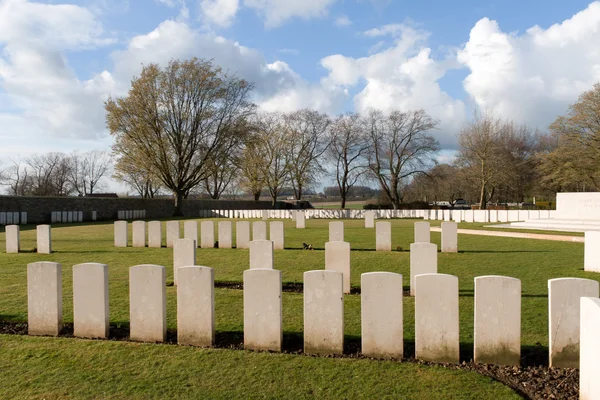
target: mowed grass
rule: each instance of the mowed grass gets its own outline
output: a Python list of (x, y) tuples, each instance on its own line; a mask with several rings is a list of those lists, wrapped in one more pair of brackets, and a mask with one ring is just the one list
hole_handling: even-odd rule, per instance
[[(336, 359), (219, 349), (202, 349), (170, 345), (154, 345), (123, 342), (0, 335), (0, 398), (161, 398), (165, 397), (230, 398), (298, 398), (309, 397), (332, 398), (510, 398), (515, 395), (510, 389), (475, 373), (409, 363), (360, 359)], [(546, 357), (548, 340), (547, 311), (547, 279), (562, 277), (581, 277), (600, 280), (600, 276), (583, 271), (583, 244), (535, 240), (459, 235), (459, 254), (438, 254), (438, 272), (459, 276), (461, 359), (468, 360), (472, 357), (474, 276), (505, 274), (522, 280), (522, 339), (524, 364), (538, 363)], [(138, 264), (149, 263), (167, 266), (167, 281), (173, 280), (172, 249), (114, 248), (112, 223), (53, 226), (53, 255), (35, 254), (35, 228), (27, 227), (21, 230), (22, 254), (0, 253), (0, 320), (19, 323), (27, 320), (26, 264), (37, 261), (55, 261), (63, 264), (63, 306), (65, 323), (72, 322), (72, 265), (85, 262), (99, 262), (109, 265), (111, 325), (127, 328), (129, 319), (128, 268)], [(409, 246), (413, 239), (413, 220), (392, 220), (393, 252), (375, 252), (375, 229), (365, 229), (363, 220), (345, 220), (345, 239), (351, 243), (352, 286), (360, 287), (360, 274), (375, 271), (390, 271), (403, 274), (405, 288), (409, 283)], [(324, 268), (324, 244), (328, 239), (328, 220), (307, 220), (307, 229), (297, 231), (291, 221), (285, 221), (285, 250), (275, 252), (275, 267), (281, 270), (284, 282), (301, 282), (304, 271)], [(216, 282), (241, 282), (243, 272), (248, 266), (248, 249), (197, 249), (197, 264), (214, 267)], [(243, 291), (231, 289), (215, 289), (216, 335), (243, 338)], [(286, 338), (301, 338), (303, 326), (303, 296), (299, 293), (283, 293), (284, 334)], [(345, 332), (347, 343), (360, 343), (360, 294), (345, 295)], [(414, 356), (414, 298), (404, 297), (405, 358)], [(176, 329), (176, 287), (167, 286), (167, 323), (169, 329)], [(315, 251), (300, 250), (303, 242), (313, 244)], [(440, 244), (440, 234), (431, 232), (432, 242)], [(1, 232), (0, 243), (5, 241)]]

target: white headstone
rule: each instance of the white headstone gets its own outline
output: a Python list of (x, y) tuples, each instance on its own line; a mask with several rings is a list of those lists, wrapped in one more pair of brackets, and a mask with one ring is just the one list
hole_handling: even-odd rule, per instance
[(343, 289), (344, 293), (350, 293), (351, 289), (351, 282), (350, 259), (351, 252), (350, 247), (350, 243), (346, 242), (327, 242), (325, 245), (325, 269), (339, 272), (343, 274)]
[(250, 221), (237, 221), (236, 224), (236, 249), (248, 249), (250, 244)]
[(457, 222), (442, 222), (441, 227), (441, 252), (451, 252), (456, 253), (458, 250), (457, 241), (458, 243), (457, 226)]
[(335, 241), (344, 241), (344, 222), (342, 221), (332, 221), (334, 222), (329, 222), (329, 240), (330, 242)]
[(218, 248), (232, 248), (232, 221), (220, 221), (218, 224)]
[(149, 221), (148, 224), (148, 247), (155, 248), (162, 248), (162, 221)]
[(268, 240), (254, 240), (250, 242), (249, 250), (249, 269), (274, 269), (274, 258), (273, 254), (274, 246), (272, 241)]
[(285, 243), (284, 242), (284, 223), (281, 221), (270, 221), (270, 240), (273, 242), (275, 250), (284, 250)]
[(401, 359), (403, 355), (403, 284), (402, 275), (388, 272), (372, 272), (361, 274), (361, 330), (362, 352), (366, 357), (383, 358), (394, 358)]
[(128, 241), (128, 225), (127, 221), (114, 221), (114, 247), (127, 247)]
[(413, 243), (418, 243), (422, 242), (429, 243), (430, 241), (430, 223), (428, 222), (418, 222), (414, 223), (414, 239)]
[(167, 221), (166, 224), (166, 244), (168, 248), (172, 248), (174, 240), (179, 239), (180, 237), (180, 222), (178, 221)]
[(198, 237), (198, 224), (196, 220), (186, 220), (188, 221), (184, 221), (184, 233), (183, 238), (190, 239), (194, 240), (197, 246), (199, 242)]
[(252, 225), (252, 240), (267, 240), (267, 226), (265, 221), (254, 221)]
[(415, 358), (428, 361), (454, 363), (459, 363), (459, 319), (458, 296), (458, 277), (444, 274), (423, 274), (415, 277), (416, 290), (415, 303)]
[(104, 264), (94, 263), (86, 263), (73, 265), (73, 308), (74, 336), (89, 338), (108, 338), (109, 334), (109, 299), (108, 266)]
[(368, 210), (364, 212), (365, 226), (365, 228), (374, 228), (375, 226), (375, 221), (374, 223), (375, 217), (375, 212), (371, 210)]
[(166, 270), (164, 266), (146, 264), (134, 266), (129, 269), (130, 309), (130, 339), (134, 341), (153, 342), (163, 342), (166, 338), (167, 325), (166, 324)]
[(299, 229), (305, 229), (306, 224), (305, 220), (306, 218), (305, 211), (303, 210), (298, 210), (296, 213), (296, 228)]
[(214, 221), (201, 221), (201, 248), (214, 248), (215, 243), (214, 226)]
[(580, 344), (581, 348), (580, 355), (579, 378), (579, 399), (584, 400), (595, 400), (600, 398), (600, 346), (599, 342), (600, 334), (600, 299), (585, 297), (580, 299), (580, 323), (581, 329)]
[(426, 274), (437, 273), (437, 244), (429, 243), (419, 242), (421, 243), (412, 243), (410, 246), (410, 295), (415, 297), (416, 291), (415, 280), (415, 276), (422, 274)]
[(178, 269), (182, 267), (192, 266), (196, 265), (196, 242), (192, 239), (177, 239), (174, 241), (173, 252), (173, 268), (174, 284), (178, 286)]
[(132, 224), (132, 239), (133, 247), (146, 247), (146, 221), (133, 221)]
[(244, 347), (247, 349), (260, 350), (281, 351), (283, 338), (282, 319), (282, 282), (281, 271), (270, 269), (250, 269), (244, 271), (243, 276), (244, 331)]
[(214, 271), (212, 268), (200, 266), (186, 266), (178, 269), (178, 274), (180, 279), (177, 288), (177, 335), (179, 344), (206, 347), (213, 346), (215, 339), (214, 302)]
[(392, 251), (391, 228), (391, 222), (386, 221), (384, 222), (376, 222), (376, 251)]
[(28, 314), (28, 335), (43, 335), (58, 336), (62, 329), (63, 323), (62, 296), (62, 267), (60, 263), (42, 261), (28, 264), (27, 269)]
[(600, 272), (600, 231), (586, 231), (584, 239), (584, 270), (592, 272)]
[(335, 271), (327, 271), (319, 270), (304, 272), (304, 353), (311, 354), (342, 354), (344, 339), (344, 313), (342, 273)]
[(37, 241), (37, 252), (40, 254), (48, 254), (52, 253), (51, 227), (50, 225), (39, 225), (36, 227)]
[(17, 225), (7, 225), (5, 228), (6, 253), (19, 253), (20, 249), (20, 227)]

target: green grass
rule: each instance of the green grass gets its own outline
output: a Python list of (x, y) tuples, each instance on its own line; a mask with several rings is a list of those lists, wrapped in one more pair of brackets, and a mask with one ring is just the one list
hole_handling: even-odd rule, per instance
[[(200, 349), (170, 345), (149, 345), (110, 341), (94, 341), (0, 335), (0, 378), (10, 376), (10, 380), (2, 379), (0, 398), (71, 398), (246, 397), (299, 398), (313, 396), (324, 398), (380, 398), (511, 398), (511, 390), (474, 373), (415, 364), (359, 359), (330, 359), (287, 354), (258, 353), (236, 350)], [(547, 279), (569, 276), (600, 280), (600, 276), (583, 271), (583, 244), (521, 239), (460, 235), (458, 254), (438, 253), (438, 272), (459, 276), (461, 358), (468, 360), (472, 357), (473, 331), (473, 278), (482, 275), (505, 275), (522, 279), (522, 340), (524, 363), (538, 362), (547, 356)], [(92, 225), (53, 226), (53, 255), (40, 255), (31, 251), (35, 248), (35, 230), (24, 228), (21, 232), (23, 254), (0, 254), (0, 321), (25, 322), (27, 318), (26, 264), (37, 261), (55, 261), (63, 264), (63, 306), (65, 323), (72, 322), (72, 265), (84, 262), (101, 262), (109, 265), (111, 326), (128, 327), (128, 268), (145, 262), (167, 266), (167, 280), (172, 281), (172, 249), (113, 248), (113, 223), (100, 223)], [(409, 247), (413, 237), (413, 220), (392, 220), (393, 248), (401, 251), (375, 252), (375, 230), (365, 229), (363, 220), (345, 220), (345, 239), (351, 243), (352, 286), (359, 287), (362, 272), (389, 271), (403, 274), (404, 286), (409, 286)], [(324, 268), (324, 244), (328, 237), (328, 220), (311, 220), (305, 230), (294, 229), (291, 221), (286, 221), (285, 250), (275, 252), (275, 268), (282, 270), (283, 282), (301, 282), (303, 271)], [(197, 264), (214, 267), (216, 281), (241, 282), (243, 271), (248, 267), (248, 251), (233, 249), (197, 249)], [(241, 290), (215, 289), (216, 335), (241, 338), (243, 331), (243, 294)], [(284, 333), (286, 338), (301, 338), (303, 326), (303, 294), (283, 293)], [(345, 295), (345, 332), (347, 343), (358, 343), (360, 334), (360, 295)], [(404, 297), (405, 358), (414, 356), (414, 298)], [(176, 288), (167, 286), (167, 321), (169, 329), (176, 329)], [(314, 244), (315, 251), (300, 251), (303, 242)], [(440, 234), (431, 232), (432, 242), (440, 244)], [(4, 233), (0, 233), (0, 243), (4, 243)], [(216, 375), (218, 380), (202, 378)]]

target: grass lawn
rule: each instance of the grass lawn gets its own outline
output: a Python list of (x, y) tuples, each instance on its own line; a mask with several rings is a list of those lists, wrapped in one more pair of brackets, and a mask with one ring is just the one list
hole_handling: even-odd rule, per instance
[[(167, 344), (154, 345), (115, 341), (92, 341), (68, 338), (39, 338), (0, 334), (0, 398), (234, 398), (299, 398), (316, 396), (322, 398), (451, 398), (464, 399), (519, 398), (514, 392), (489, 378), (474, 373), (412, 363), (350, 358), (321, 358), (292, 354), (275, 354), (223, 349), (201, 349)], [(583, 244), (565, 242), (459, 235), (459, 254), (438, 254), (438, 272), (459, 276), (461, 360), (472, 359), (473, 331), (473, 278), (482, 275), (505, 275), (522, 279), (522, 364), (542, 363), (547, 357), (547, 279), (562, 277), (581, 277), (600, 280), (600, 275), (583, 272)], [(18, 323), (27, 321), (26, 264), (37, 261), (55, 261), (63, 264), (63, 306), (65, 323), (72, 322), (72, 265), (84, 262), (101, 262), (109, 265), (111, 327), (128, 328), (128, 267), (145, 262), (167, 266), (167, 280), (172, 281), (172, 249), (113, 248), (113, 223), (99, 223), (92, 225), (58, 225), (53, 228), (53, 255), (35, 254), (35, 227), (24, 227), (21, 232), (22, 254), (0, 254), (0, 321)], [(403, 274), (405, 288), (409, 278), (409, 246), (413, 238), (413, 220), (392, 220), (393, 248), (400, 251), (375, 252), (375, 229), (365, 229), (363, 220), (345, 220), (345, 237), (351, 244), (352, 286), (359, 287), (361, 272), (391, 271)], [(324, 268), (324, 244), (328, 237), (328, 220), (307, 220), (307, 230), (297, 230), (286, 220), (285, 250), (275, 252), (275, 268), (282, 270), (283, 282), (301, 282), (303, 271)], [(243, 335), (243, 292), (235, 289), (215, 289), (217, 346), (241, 343)], [(197, 249), (197, 264), (214, 267), (216, 282), (241, 282), (243, 271), (248, 267), (248, 251), (233, 249)], [(284, 347), (291, 353), (301, 350), (303, 319), (303, 294), (283, 293)], [(350, 352), (355, 351), (360, 335), (360, 294), (345, 295), (345, 333)], [(414, 299), (404, 297), (405, 358), (414, 356)], [(167, 323), (170, 330), (176, 329), (176, 287), (167, 286)], [(300, 251), (303, 242), (312, 243), (316, 251)], [(432, 242), (440, 244), (440, 234), (431, 232)], [(0, 243), (5, 243), (1, 232)]]

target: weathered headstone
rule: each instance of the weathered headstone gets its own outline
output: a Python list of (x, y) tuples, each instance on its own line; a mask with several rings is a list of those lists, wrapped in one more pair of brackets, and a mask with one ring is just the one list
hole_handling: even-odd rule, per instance
[(415, 277), (416, 290), (415, 303), (415, 358), (423, 360), (436, 362), (459, 363), (459, 330), (458, 295), (458, 277), (444, 274), (423, 274)]
[(458, 244), (457, 223), (455, 222), (442, 222), (441, 227), (441, 252), (451, 252), (456, 253), (458, 250), (457, 242)]
[(549, 367), (579, 368), (580, 351), (580, 328), (579, 324), (580, 320), (579, 306), (581, 297), (600, 297), (600, 285), (598, 281), (579, 278), (557, 278), (548, 281), (549, 339)]
[(232, 225), (231, 221), (220, 221), (218, 224), (218, 248), (232, 248)]
[(350, 243), (346, 242), (327, 242), (325, 245), (325, 269), (339, 272), (343, 274), (343, 289), (344, 293), (350, 293), (351, 289), (351, 283), (350, 256), (351, 256)]
[(196, 265), (196, 250), (197, 246), (195, 241), (192, 239), (177, 239), (174, 241), (173, 252), (173, 268), (174, 284), (178, 286), (178, 269), (182, 267), (191, 266)]
[(178, 269), (179, 281), (177, 288), (177, 335), (179, 344), (209, 347), (213, 345), (215, 340), (214, 301), (214, 269), (202, 266), (186, 266)]
[(172, 248), (174, 240), (179, 239), (180, 237), (180, 221), (167, 221), (166, 224), (166, 244), (168, 248)]
[(268, 220), (269, 216), (269, 211), (267, 210), (262, 210), (262, 220), (264, 220), (264, 221)]
[(586, 231), (584, 239), (584, 270), (592, 272), (600, 272), (600, 231)]
[(475, 278), (475, 319), (474, 342), (474, 359), (476, 363), (507, 365), (520, 365), (521, 341), (521, 281), (515, 278), (502, 276), (480, 276)]
[(391, 228), (391, 222), (385, 221), (381, 222), (376, 222), (376, 251), (392, 251)]
[(50, 225), (39, 225), (36, 227), (37, 245), (37, 252), (40, 254), (48, 254), (52, 253), (51, 227)]
[(62, 268), (61, 264), (53, 262), (35, 262), (27, 265), (28, 316), (28, 335), (43, 335), (58, 336), (62, 329), (63, 323), (62, 296)]
[(194, 240), (197, 246), (199, 242), (198, 237), (198, 224), (196, 220), (186, 220), (188, 221), (184, 221), (184, 234), (183, 238), (190, 239)]
[(275, 250), (283, 250), (285, 245), (284, 240), (284, 223), (281, 221), (271, 221), (270, 224), (270, 239), (273, 243)]
[(419, 242), (410, 244), (410, 295), (415, 297), (416, 291), (415, 280), (415, 276), (422, 274), (426, 274), (437, 273), (437, 245), (432, 243)]
[(89, 338), (108, 338), (109, 334), (109, 301), (108, 266), (104, 264), (94, 263), (86, 263), (73, 265), (73, 308), (74, 336)]
[(128, 225), (127, 221), (114, 221), (114, 247), (127, 247), (128, 241)]
[(214, 228), (214, 221), (201, 221), (201, 248), (214, 248), (215, 241)]
[(581, 347), (579, 373), (579, 399), (584, 400), (595, 400), (600, 398), (600, 347), (599, 343), (600, 333), (600, 299), (596, 298), (584, 297), (580, 301), (580, 320), (581, 332), (580, 343)]
[(264, 221), (254, 221), (252, 225), (252, 239), (253, 241), (258, 240), (267, 240), (267, 229), (266, 222)]
[(155, 248), (162, 248), (162, 221), (149, 221), (148, 224), (148, 247)]
[(244, 347), (247, 349), (260, 350), (281, 351), (283, 338), (282, 321), (282, 284), (281, 271), (270, 269), (250, 269), (244, 271), (243, 276), (244, 329)]
[(132, 224), (132, 239), (133, 247), (146, 247), (146, 221), (133, 221)]
[(383, 358), (394, 358), (401, 359), (403, 355), (403, 284), (402, 275), (389, 272), (372, 272), (361, 274), (361, 330), (362, 352), (366, 357)]
[(274, 269), (274, 260), (273, 251), (274, 249), (273, 242), (269, 240), (254, 240), (250, 242), (249, 250), (249, 269)]
[(250, 244), (250, 221), (237, 221), (236, 224), (236, 249), (248, 249)]
[(306, 214), (304, 210), (298, 210), (296, 213), (296, 228), (299, 229), (305, 229), (306, 225)]
[(371, 210), (368, 210), (364, 212), (365, 224), (365, 228), (374, 228), (375, 226), (375, 212)]
[(163, 342), (166, 338), (166, 270), (164, 266), (146, 264), (131, 267), (129, 271), (130, 307), (130, 339), (134, 341), (151, 342)]
[(304, 272), (304, 353), (311, 354), (343, 354), (344, 334), (343, 277), (341, 272), (317, 270)]
[(344, 222), (342, 221), (332, 221), (334, 222), (329, 222), (329, 242), (338, 241), (344, 241)]
[(414, 239), (413, 243), (419, 243), (423, 242), (428, 243), (430, 242), (430, 222), (415, 222), (414, 225)]
[(6, 253), (19, 253), (20, 249), (20, 227), (17, 225), (7, 225), (5, 228)]

